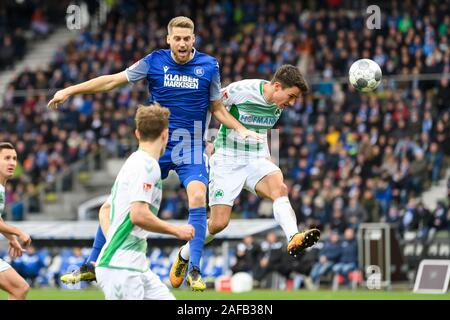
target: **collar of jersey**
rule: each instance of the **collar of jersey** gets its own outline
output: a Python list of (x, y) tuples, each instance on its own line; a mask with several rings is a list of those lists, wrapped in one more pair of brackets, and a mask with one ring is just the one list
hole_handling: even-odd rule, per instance
[(138, 148), (138, 151), (140, 151), (145, 155), (151, 159), (156, 161), (156, 159), (152, 157), (149, 153), (144, 150), (140, 148)]

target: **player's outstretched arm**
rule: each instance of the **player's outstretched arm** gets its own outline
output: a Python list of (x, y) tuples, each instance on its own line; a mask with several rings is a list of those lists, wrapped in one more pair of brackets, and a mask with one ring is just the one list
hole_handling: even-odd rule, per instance
[(110, 75), (106, 75), (98, 77), (76, 85), (71, 86), (61, 90), (57, 91), (52, 99), (48, 102), (48, 108), (55, 109), (61, 104), (63, 103), (70, 97), (77, 94), (84, 94), (105, 92), (128, 83), (128, 80), (125, 71)]
[(211, 101), (210, 111), (216, 119), (230, 129), (236, 130), (243, 139), (250, 137), (260, 140), (264, 139), (264, 136), (260, 134), (250, 130), (246, 128), (236, 119), (232, 116), (226, 108), (222, 101), (222, 100)]
[(193, 239), (195, 231), (192, 225), (176, 226), (166, 222), (160, 219), (149, 210), (147, 203), (139, 201), (140, 202), (134, 202), (131, 204), (130, 215), (131, 222), (136, 225), (148, 231), (159, 233), (169, 234), (173, 235), (179, 239), (189, 241)]

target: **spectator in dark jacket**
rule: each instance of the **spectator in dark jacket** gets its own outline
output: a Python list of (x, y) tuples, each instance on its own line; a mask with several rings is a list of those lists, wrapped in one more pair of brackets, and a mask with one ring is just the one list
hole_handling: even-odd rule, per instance
[(424, 184), (427, 178), (427, 162), (424, 155), (423, 151), (415, 151), (415, 160), (411, 163), (410, 170), (412, 188), (416, 193), (417, 196), (422, 192)]
[(254, 278), (257, 282), (261, 282), (269, 273), (274, 271), (278, 271), (282, 260), (283, 250), (283, 243), (279, 241), (276, 233), (272, 231), (267, 234), (266, 240), (261, 243), (261, 252), (258, 260), (256, 260), (256, 267), (254, 271)]
[(334, 265), (338, 262), (341, 255), (341, 247), (339, 243), (339, 236), (337, 232), (331, 231), (331, 233), (329, 241), (325, 243), (322, 249), (319, 254), (319, 260), (313, 267), (311, 271), (310, 276), (315, 286), (318, 286), (320, 282), (320, 278), (331, 270)]
[(257, 260), (260, 253), (260, 249), (258, 244), (254, 243), (254, 239), (252, 235), (247, 235), (249, 236), (244, 237), (242, 242), (237, 245), (236, 258), (236, 262), (231, 268), (233, 274), (239, 272), (247, 272), (252, 273), (254, 272)]
[(416, 211), (418, 223), (418, 232), (417, 237), (423, 239), (427, 239), (433, 217), (431, 213), (424, 205), (421, 201), (420, 201), (417, 206)]
[(360, 223), (366, 222), (368, 218), (367, 217), (368, 215), (366, 210), (359, 202), (357, 198), (358, 197), (354, 197), (350, 199), (349, 204), (345, 211), (344, 215), (348, 225), (352, 227), (357, 228), (358, 227)]
[(431, 229), (433, 233), (433, 234), (438, 231), (445, 230), (447, 229), (447, 208), (443, 202), (439, 201), (437, 206), (432, 215), (431, 224)]
[(444, 155), (442, 151), (440, 150), (439, 145), (435, 142), (431, 143), (431, 144), (426, 156), (428, 163), (429, 168), (431, 171), (431, 179), (433, 184), (437, 184), (440, 178), (440, 175), (444, 160)]
[(1, 50), (0, 51), (0, 69), (6, 66), (13, 60), (14, 56), (14, 46), (12, 42), (12, 38), (8, 35), (3, 38), (3, 42), (0, 46)]
[(312, 268), (317, 261), (320, 249), (315, 246), (308, 248), (304, 251), (300, 253), (296, 258), (286, 253), (283, 254), (282, 259), (282, 263), (279, 270), (280, 273), (287, 278), (291, 278), (293, 281), (293, 287), (297, 289), (300, 288), (302, 282), (304, 281), (306, 289), (312, 289), (313, 285), (311, 280), (308, 276), (310, 275)]
[(416, 206), (417, 208), (417, 202), (415, 198), (411, 198), (408, 202), (405, 212), (402, 218), (402, 221), (400, 227), (403, 232), (412, 231), (416, 231), (418, 228), (418, 222), (419, 224), (417, 212)]
[(346, 228), (344, 235), (344, 240), (340, 244), (341, 250), (341, 254), (338, 262), (332, 268), (335, 273), (344, 277), (348, 282), (348, 273), (356, 269), (358, 264), (357, 262), (358, 256), (357, 246), (357, 242), (354, 236), (354, 230), (351, 228)]

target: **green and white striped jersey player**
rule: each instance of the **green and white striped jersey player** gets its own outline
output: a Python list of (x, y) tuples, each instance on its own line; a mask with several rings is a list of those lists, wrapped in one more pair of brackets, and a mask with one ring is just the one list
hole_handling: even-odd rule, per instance
[[(0, 142), (0, 233), (8, 240), (9, 244), (8, 253), (10, 258), (14, 259), (21, 256), (25, 250), (22, 246), (28, 246), (31, 242), (31, 237), (26, 233), (18, 228), (4, 222), (1, 215), (4, 213), (6, 201), (6, 196), (5, 187), (8, 180), (13, 177), (17, 164), (17, 153), (13, 145), (8, 142)], [(8, 293), (8, 299), (18, 299), (22, 300), (27, 298), (26, 297), (29, 287), (28, 283), (6, 262), (0, 258), (0, 288)]]
[[(4, 213), (6, 205), (6, 191), (4, 186), (1, 182), (2, 179), (0, 174), (0, 232), (9, 240), (11, 246), (11, 241), (14, 241), (14, 252), (11, 251), (11, 247), (9, 251), (10, 257), (15, 258), (22, 255), (23, 249), (18, 245), (21, 243), (18, 243), (16, 237), (20, 239), (23, 243), (27, 245), (31, 243), (31, 239), (29, 235), (17, 228), (7, 224), (3, 221), (2, 214)], [(0, 258), (0, 272), (5, 270), (9, 268), (9, 265)], [(12, 240), (12, 236), (16, 240)]]
[[(222, 125), (214, 142), (214, 152), (210, 159), (209, 203), (211, 210), (205, 243), (210, 242), (215, 234), (223, 230), (229, 223), (234, 202), (244, 188), (257, 195), (273, 201), (274, 218), (281, 226), (288, 241), (287, 251), (294, 256), (318, 241), (320, 237), (320, 230), (314, 229), (299, 232), (295, 214), (288, 198), (288, 190), (283, 181), (283, 175), (279, 168), (271, 161), (266, 137), (263, 141), (242, 140), (234, 130), (230, 130)], [(222, 90), (223, 102), (233, 116), (248, 128), (263, 133), (271, 129), (280, 117), (282, 109), (293, 106), (300, 94), (308, 91), (307, 85), (300, 72), (294, 65), (283, 65), (277, 71), (271, 81), (259, 80), (244, 80), (232, 83)], [(171, 268), (171, 278), (183, 276), (184, 265), (189, 259), (190, 251), (188, 242), (181, 249), (178, 257)]]
[(129, 156), (123, 165), (117, 176), (106, 205), (109, 209), (108, 227), (100, 220), (102, 228), (106, 234), (106, 241), (97, 259), (95, 271), (97, 280), (107, 299), (126, 299), (139, 300), (143, 299), (166, 300), (174, 299), (167, 286), (150, 270), (146, 255), (147, 249), (147, 238), (150, 232), (155, 232), (171, 234), (182, 240), (191, 240), (194, 234), (194, 229), (191, 225), (181, 226), (175, 226), (159, 219), (157, 215), (161, 203), (162, 193), (161, 171), (157, 160), (164, 152), (168, 139), (168, 121), (169, 113), (168, 109), (155, 104), (151, 107), (139, 106), (136, 117), (136, 135), (139, 141), (139, 149)]
[(243, 188), (256, 194), (255, 185), (266, 175), (280, 170), (270, 159), (270, 154), (267, 139), (267, 132), (274, 127), (283, 110), (274, 103), (268, 101), (264, 94), (264, 87), (271, 84), (267, 81), (258, 79), (250, 79), (232, 83), (222, 90), (222, 100), (232, 115), (246, 127), (263, 135), (265, 139), (259, 140), (242, 139), (235, 130), (231, 130), (222, 124), (214, 141), (214, 153), (210, 159), (209, 205), (227, 205), (231, 207)]
[(147, 248), (147, 239), (149, 232), (132, 223), (130, 215), (130, 210), (132, 202), (146, 202), (153, 214), (157, 214), (160, 206), (162, 194), (162, 186), (160, 169), (157, 161), (154, 159), (143, 150), (136, 150), (126, 161), (120, 171), (111, 190), (111, 194), (107, 201), (111, 205), (110, 218), (110, 226), (106, 238), (106, 242), (97, 260), (97, 266), (102, 267), (122, 269), (141, 272), (147, 271), (148, 265), (146, 256)]
[[(98, 281), (105, 294), (106, 299), (175, 299), (167, 287), (161, 281), (149, 268), (146, 255), (148, 231), (132, 223), (130, 210), (132, 202), (143, 202), (147, 203), (151, 212), (157, 214), (161, 202), (162, 192), (161, 174), (158, 162), (143, 150), (137, 150), (126, 160), (117, 177), (108, 200), (111, 208), (110, 213), (110, 226), (106, 235), (106, 242), (97, 260), (96, 275)], [(147, 285), (152, 290), (146, 290)], [(150, 292), (145, 296), (146, 291)]]
[(232, 83), (222, 90), (222, 98), (223, 102), (233, 116), (237, 119), (247, 128), (255, 131), (266, 136), (263, 140), (242, 139), (235, 131), (229, 129), (222, 125), (214, 142), (214, 152), (210, 160), (209, 204), (211, 208), (211, 218), (208, 224), (211, 234), (216, 233), (224, 228), (228, 222), (234, 202), (244, 188), (256, 195), (273, 200), (274, 217), (281, 226), (290, 244), (288, 251), (295, 255), (318, 240), (319, 230), (314, 230), (310, 235), (298, 232), (296, 216), (289, 202), (287, 188), (283, 181), (283, 176), (280, 168), (271, 161), (267, 138), (267, 133), (278, 121), (284, 108), (293, 106), (300, 94), (307, 92), (307, 85), (300, 72), (295, 66), (285, 65), (278, 69), (271, 81), (256, 79), (243, 80)]

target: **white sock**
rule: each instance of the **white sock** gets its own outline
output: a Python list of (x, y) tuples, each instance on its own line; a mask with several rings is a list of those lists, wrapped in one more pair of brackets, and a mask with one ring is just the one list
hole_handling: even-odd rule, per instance
[(187, 242), (182, 248), (180, 254), (181, 258), (187, 261), (188, 260), (189, 260), (190, 253), (189, 242)]
[[(180, 253), (181, 257), (185, 260), (189, 260), (190, 254), (190, 249), (189, 242), (187, 242), (182, 248)], [(214, 235), (210, 234), (208, 228), (206, 228), (206, 232), (205, 241), (204, 240), (205, 245), (212, 241), (214, 239)]]
[(276, 199), (273, 203), (273, 210), (275, 219), (282, 228), (286, 236), (289, 242), (291, 236), (298, 232), (298, 229), (296, 217), (294, 210), (293, 210), (288, 197), (284, 196)]

